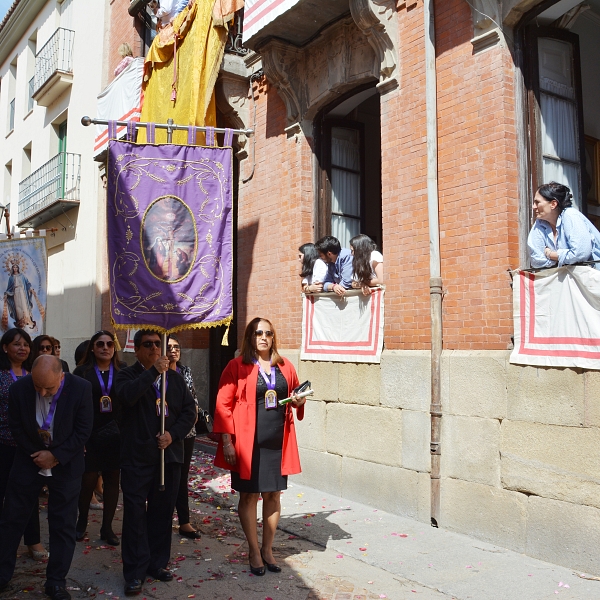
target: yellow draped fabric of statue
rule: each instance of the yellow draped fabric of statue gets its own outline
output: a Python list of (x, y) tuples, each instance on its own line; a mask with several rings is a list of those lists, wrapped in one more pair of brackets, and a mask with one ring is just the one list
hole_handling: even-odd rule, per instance
[[(144, 96), (141, 118), (141, 122), (166, 123), (170, 117), (176, 125), (216, 126), (216, 107), (214, 89), (222, 60), (227, 36), (227, 28), (214, 26), (212, 16), (212, 2), (193, 0), (188, 6), (168, 25), (157, 34), (145, 60), (144, 83)], [(187, 131), (175, 131), (173, 137), (173, 144), (187, 144)], [(156, 129), (156, 143), (166, 143), (166, 131)], [(146, 143), (146, 131), (142, 127), (137, 138), (139, 143)], [(174, 87), (174, 72), (173, 57), (176, 46), (177, 75)], [(199, 133), (197, 143), (204, 143), (204, 136)], [(176, 100), (172, 100), (172, 89), (176, 88)]]

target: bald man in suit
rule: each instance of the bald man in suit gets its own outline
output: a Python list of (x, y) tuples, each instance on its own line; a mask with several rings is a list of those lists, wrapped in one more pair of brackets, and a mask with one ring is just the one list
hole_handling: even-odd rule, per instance
[(70, 595), (66, 590), (66, 577), (70, 567), (76, 544), (75, 535), (78, 500), (84, 468), (84, 446), (92, 432), (93, 416), (91, 383), (64, 371), (60, 360), (55, 356), (41, 355), (34, 362), (31, 374), (15, 382), (9, 389), (9, 424), (17, 445), (17, 451), (9, 478), (0, 525), (2, 540), (0, 547), (0, 591), (6, 588), (14, 573), (17, 550), (25, 527), (33, 510), (37, 510), (38, 494), (45, 484), (49, 490), (48, 513), (50, 554), (46, 571), (45, 593), (54, 600), (70, 600)]

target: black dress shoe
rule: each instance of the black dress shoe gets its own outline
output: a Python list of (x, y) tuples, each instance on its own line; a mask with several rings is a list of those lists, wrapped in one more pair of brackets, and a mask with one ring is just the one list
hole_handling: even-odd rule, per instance
[(64, 587), (60, 586), (45, 586), (45, 594), (53, 600), (71, 600), (71, 596)]
[(124, 588), (124, 592), (126, 596), (131, 596), (140, 594), (142, 591), (142, 581), (138, 579), (134, 579), (127, 582)]
[(154, 579), (164, 582), (168, 582), (173, 580), (173, 575), (168, 569), (160, 568), (153, 571), (148, 570), (148, 574)]
[(201, 539), (201, 534), (197, 531), (182, 531), (180, 527), (179, 530), (179, 535), (194, 540)]
[(263, 555), (261, 549), (261, 557), (266, 567), (270, 572), (279, 573), (283, 570), (276, 564), (267, 562)]
[(120, 541), (116, 535), (112, 530), (113, 529), (103, 530), (101, 528), (100, 535), (101, 540), (106, 541), (109, 545), (116, 546), (120, 545)]
[(76, 530), (76, 541), (79, 542), (83, 541), (85, 537), (86, 533), (86, 531), (80, 531)]
[(250, 570), (253, 575), (258, 576), (263, 576), (265, 575), (266, 571), (264, 566), (258, 567), (253, 567), (249, 560), (249, 562)]

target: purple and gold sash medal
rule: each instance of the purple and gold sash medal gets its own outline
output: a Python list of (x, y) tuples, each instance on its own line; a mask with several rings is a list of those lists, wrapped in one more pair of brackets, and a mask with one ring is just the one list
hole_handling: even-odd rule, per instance
[(105, 385), (104, 380), (100, 371), (97, 365), (94, 366), (95, 371), (99, 382), (102, 393), (100, 400), (100, 413), (109, 413), (113, 411), (112, 404), (112, 400), (109, 394), (111, 390), (112, 386), (114, 372), (114, 368), (112, 364), (110, 364), (108, 380), (108, 386)]
[(259, 371), (267, 386), (267, 390), (265, 394), (265, 410), (277, 409), (278, 405), (277, 393), (275, 389), (276, 381), (276, 371), (275, 366), (271, 366), (270, 378), (265, 372), (256, 359), (254, 362), (259, 366)]
[(64, 377), (59, 387), (56, 394), (53, 396), (48, 413), (44, 422), (40, 428), (38, 428), (38, 432), (45, 446), (48, 447), (52, 440), (49, 430), (51, 424), (56, 410), (57, 401), (60, 396), (64, 386)]
[[(156, 408), (157, 416), (161, 417), (160, 416), (161, 395), (160, 384), (161, 377), (159, 376), (158, 380), (153, 385), (155, 392), (157, 400), (156, 401)], [(169, 411), (167, 402), (165, 397), (165, 417), (169, 417)], [(166, 380), (165, 393), (168, 388), (168, 376)]]

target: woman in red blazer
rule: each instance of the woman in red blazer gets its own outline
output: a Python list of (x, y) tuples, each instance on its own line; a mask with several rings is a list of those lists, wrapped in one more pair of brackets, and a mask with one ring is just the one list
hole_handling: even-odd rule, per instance
[[(287, 476), (301, 472), (292, 407), (296, 410), (299, 421), (303, 419), (305, 398), (294, 399), (282, 407), (277, 401), (291, 396), (294, 388), (298, 386), (298, 378), (293, 365), (278, 354), (275, 330), (269, 320), (255, 317), (246, 327), (239, 357), (229, 362), (221, 377), (216, 404), (213, 431), (222, 434), (215, 459), (215, 466), (231, 469), (232, 475), (232, 488), (240, 493), (238, 513), (249, 547), (249, 560), (251, 572), (260, 576), (265, 574), (265, 566), (271, 572), (280, 572), (273, 555), (272, 546), (281, 511), (280, 492), (287, 488)], [(257, 504), (260, 495), (263, 499), (262, 509), (263, 519), (262, 546), (259, 550), (257, 530)]]

